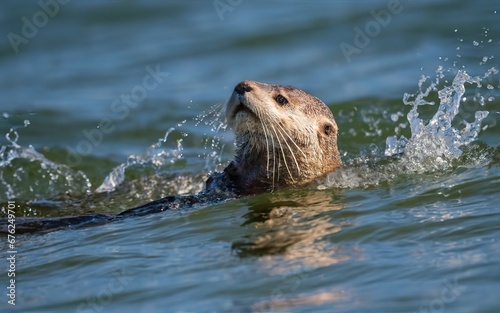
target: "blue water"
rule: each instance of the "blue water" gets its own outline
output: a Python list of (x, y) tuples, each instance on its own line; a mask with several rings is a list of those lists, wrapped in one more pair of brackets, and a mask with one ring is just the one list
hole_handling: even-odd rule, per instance
[[(345, 167), (327, 177), (318, 187), (301, 188), (239, 199), (196, 210), (186, 210), (128, 219), (100, 226), (16, 235), (16, 306), (12, 306), (6, 293), (0, 297), (1, 312), (498, 312), (500, 308), (500, 226), (500, 112), (499, 71), (500, 5), (495, 1), (219, 1), (228, 6), (214, 7), (214, 1), (122, 2), (75, 1), (49, 6), (46, 21), (39, 2), (4, 1), (0, 6), (0, 95), (0, 186), (1, 218), (7, 217), (8, 200), (16, 203), (16, 222), (29, 218), (71, 216), (92, 213), (116, 213), (167, 195), (197, 193), (209, 173), (224, 167), (233, 155), (232, 135), (218, 115), (237, 82), (246, 79), (296, 86), (322, 99), (332, 109), (339, 127), (339, 146)], [(443, 110), (443, 90), (459, 91), (463, 86), (464, 94), (451, 102), (459, 112), (449, 121), (431, 118)], [(9, 290), (8, 237), (1, 235), (0, 287)], [(457, 82), (458, 73), (467, 73), (477, 81)], [(430, 86), (435, 86), (418, 106), (415, 99)]]

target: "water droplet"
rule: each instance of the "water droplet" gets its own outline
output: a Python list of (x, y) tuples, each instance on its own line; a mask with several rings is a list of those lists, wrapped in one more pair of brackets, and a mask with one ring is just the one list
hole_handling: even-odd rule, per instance
[[(471, 77), (464, 71), (459, 71), (450, 85), (438, 91), (436, 87), (440, 83), (437, 77), (426, 90), (421, 88), (422, 78), (419, 82), (419, 94), (411, 95), (412, 101), (405, 93), (404, 103), (413, 106), (407, 116), (412, 136), (408, 139), (393, 137), (387, 137), (385, 155), (392, 155), (404, 152), (405, 157), (410, 157), (406, 165), (410, 170), (418, 172), (439, 169), (445, 169), (451, 166), (451, 161), (462, 154), (460, 147), (475, 140), (480, 130), (481, 121), (488, 115), (488, 111), (474, 111), (475, 120), (471, 124), (464, 121), (467, 126), (460, 130), (454, 128), (452, 122), (457, 115), (461, 104), (460, 100), (465, 101), (465, 83), (477, 84), (487, 77), (492, 69), (483, 77)], [(440, 101), (440, 105), (435, 115), (427, 122), (419, 117), (417, 109), (419, 105), (425, 105), (429, 104), (425, 99), (431, 91), (437, 91)], [(484, 102), (484, 98), (480, 94), (475, 96), (480, 102)]]

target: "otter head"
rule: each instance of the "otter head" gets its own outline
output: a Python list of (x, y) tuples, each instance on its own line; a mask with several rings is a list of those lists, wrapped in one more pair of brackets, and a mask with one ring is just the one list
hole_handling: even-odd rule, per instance
[(235, 158), (224, 171), (229, 176), (236, 192), (240, 194), (249, 194), (270, 191), (290, 186), (297, 186), (306, 184), (331, 172), (342, 165), (337, 146), (337, 138), (338, 128), (331, 111), (321, 100), (303, 91), (290, 86), (273, 85), (251, 81), (243, 81), (237, 85), (226, 105), (226, 119), (229, 126), (234, 130), (236, 147)]

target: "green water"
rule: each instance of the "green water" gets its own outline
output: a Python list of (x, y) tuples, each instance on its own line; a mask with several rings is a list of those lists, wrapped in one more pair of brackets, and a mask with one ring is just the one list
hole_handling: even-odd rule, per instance
[[(4, 35), (0, 41), (0, 135), (0, 186), (1, 218), (6, 220), (9, 201), (14, 204), (17, 223), (29, 218), (71, 216), (92, 213), (116, 213), (167, 195), (195, 193), (201, 190), (207, 173), (223, 168), (232, 157), (232, 135), (218, 115), (237, 82), (246, 79), (293, 85), (318, 97), (330, 106), (339, 127), (339, 147), (345, 167), (311, 187), (289, 190), (230, 201), (195, 210), (189, 209), (122, 220), (94, 227), (15, 235), (15, 306), (9, 304), (9, 245), (6, 233), (1, 236), (0, 307), (1, 312), (498, 312), (500, 308), (500, 212), (500, 112), (499, 74), (488, 69), (500, 69), (500, 6), (494, 1), (344, 1), (258, 1), (220, 1), (230, 6), (215, 8), (213, 1), (125, 2), (70, 1), (47, 9), (53, 15), (44, 22), (38, 2), (10, 2), (0, 3), (0, 22)], [(438, 119), (436, 133), (415, 132), (420, 118), (426, 128), (434, 114), (441, 111), (440, 89), (458, 91), (463, 84), (464, 94), (453, 102), (460, 108), (451, 126)], [(418, 106), (419, 117), (406, 118), (413, 106), (404, 103), (404, 93), (421, 94), (436, 78), (438, 66), (444, 76), (425, 99), (436, 103)], [(457, 150), (453, 148), (466, 137), (452, 133), (472, 124), (478, 111), (488, 112), (471, 140)], [(410, 139), (402, 155), (386, 153), (386, 139), (395, 136)], [(454, 83), (459, 70), (478, 77), (479, 83)], [(26, 28), (24, 16), (31, 22), (38, 15), (36, 31)], [(13, 33), (25, 39), (12, 43)], [(429, 77), (419, 88), (422, 75)]]

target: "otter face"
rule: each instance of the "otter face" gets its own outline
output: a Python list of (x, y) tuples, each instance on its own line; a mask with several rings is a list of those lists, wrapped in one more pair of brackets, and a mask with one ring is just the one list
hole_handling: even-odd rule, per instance
[(341, 165), (337, 144), (338, 127), (330, 110), (321, 100), (303, 91), (290, 86), (273, 85), (250, 81), (243, 81), (237, 85), (226, 105), (226, 119), (229, 126), (234, 130), (236, 137), (236, 153), (235, 160), (239, 175), (248, 180), (255, 180), (262, 184), (270, 184), (272, 189), (294, 185), (301, 185), (328, 174)]

